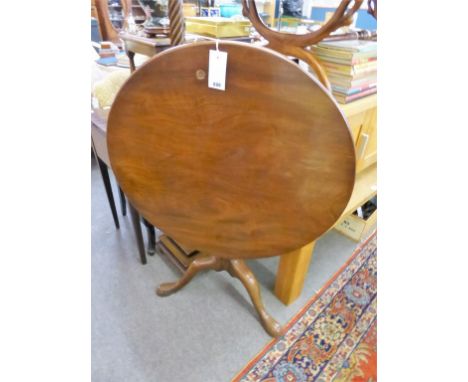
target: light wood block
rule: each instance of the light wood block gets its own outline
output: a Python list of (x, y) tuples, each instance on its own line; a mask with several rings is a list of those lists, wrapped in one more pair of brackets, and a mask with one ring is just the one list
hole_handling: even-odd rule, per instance
[(280, 261), (276, 277), (275, 290), (276, 295), (285, 305), (289, 305), (300, 296), (309, 265), (312, 258), (312, 252), (316, 242), (313, 242), (295, 251), (289, 253), (280, 257)]

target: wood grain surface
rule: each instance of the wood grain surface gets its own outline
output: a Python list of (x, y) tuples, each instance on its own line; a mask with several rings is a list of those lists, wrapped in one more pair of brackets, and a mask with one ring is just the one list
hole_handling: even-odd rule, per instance
[(353, 189), (355, 173), (355, 156), (353, 140), (345, 119), (336, 103), (322, 85), (295, 64), (276, 52), (242, 43), (220, 42), (219, 49), (228, 52), (226, 92), (207, 87), (209, 49), (215, 49), (215, 42), (202, 42), (172, 48), (152, 58), (131, 76), (121, 89), (113, 104), (108, 121), (108, 147), (112, 167), (121, 187), (137, 210), (153, 224), (182, 244), (220, 258), (251, 258), (281, 255), (312, 242), (334, 224), (347, 204)]

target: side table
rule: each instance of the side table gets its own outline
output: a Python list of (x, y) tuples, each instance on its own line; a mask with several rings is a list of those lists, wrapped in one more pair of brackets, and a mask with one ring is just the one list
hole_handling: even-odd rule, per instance
[[(170, 40), (169, 38), (151, 38), (122, 32), (120, 37), (124, 43), (124, 48), (130, 63), (130, 68), (132, 72), (136, 69), (134, 59), (135, 53), (144, 55), (151, 57), (171, 47)], [(202, 40), (211, 40), (214, 38), (210, 38), (200, 35), (186, 34), (186, 43)], [(230, 41), (251, 42), (253, 38), (247, 37), (236, 37), (234, 38), (220, 38), (219, 41)]]
[(125, 33), (121, 33), (120, 37), (124, 43), (124, 48), (127, 55), (129, 59), (131, 72), (136, 70), (134, 59), (135, 53), (137, 53), (151, 57), (158, 53), (163, 51), (168, 48), (171, 47), (169, 38), (151, 38)]
[[(110, 183), (108, 172), (108, 168), (110, 168), (110, 162), (107, 147), (107, 119), (105, 115), (100, 115), (96, 110), (91, 115), (91, 138), (93, 151), (96, 158), (103, 178), (106, 191), (113, 216), (117, 229), (119, 225)], [(129, 208), (140, 257), (141, 263), (146, 264), (147, 262), (143, 238), (140, 223), (140, 217), (138, 213), (129, 201)], [(149, 247), (151, 250), (151, 243), (154, 237), (154, 228), (148, 226), (145, 221), (148, 231), (149, 243)], [(119, 186), (119, 192), (122, 209), (122, 213), (126, 212), (125, 203), (125, 197)], [(148, 254), (152, 254), (150, 250)]]

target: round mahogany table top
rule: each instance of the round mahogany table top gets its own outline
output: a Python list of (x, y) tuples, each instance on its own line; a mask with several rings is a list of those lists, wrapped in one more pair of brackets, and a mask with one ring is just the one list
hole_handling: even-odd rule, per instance
[(353, 189), (355, 174), (355, 152), (352, 136), (342, 113), (326, 89), (296, 64), (274, 51), (242, 43), (220, 42), (219, 49), (228, 53), (225, 91), (208, 88), (208, 61), (210, 49), (216, 49), (213, 41), (175, 47), (154, 57), (134, 73), (122, 87), (113, 104), (108, 121), (108, 147), (112, 168), (122, 189), (136, 209), (155, 226), (187, 247), (222, 258), (255, 258), (285, 254), (315, 240), (335, 223), (347, 205)]

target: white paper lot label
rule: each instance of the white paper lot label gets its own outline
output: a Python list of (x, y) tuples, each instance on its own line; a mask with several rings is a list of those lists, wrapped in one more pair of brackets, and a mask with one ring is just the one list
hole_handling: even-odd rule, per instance
[(216, 50), (209, 50), (209, 64), (208, 83), (208, 87), (213, 89), (225, 91), (226, 74), (227, 60), (227, 52)]

